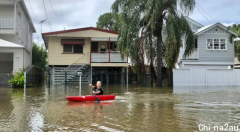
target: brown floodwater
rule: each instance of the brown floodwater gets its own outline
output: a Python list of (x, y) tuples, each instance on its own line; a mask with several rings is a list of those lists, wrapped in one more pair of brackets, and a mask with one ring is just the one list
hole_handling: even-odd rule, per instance
[[(67, 96), (75, 96), (79, 94), (79, 90), (73, 85), (66, 87), (36, 88), (20, 89), (0, 88), (0, 131), (14, 131), (18, 132), (33, 131), (118, 131), (129, 131), (144, 132), (148, 131), (153, 132), (186, 132), (199, 131), (199, 124), (204, 124), (210, 126), (222, 126), (226, 124), (233, 126), (238, 126), (240, 121), (240, 88), (232, 87), (226, 87), (204, 88), (206, 87), (191, 88), (187, 87), (183, 88), (157, 88), (138, 86), (129, 86), (128, 88), (114, 85), (115, 86), (103, 86), (105, 94), (115, 94), (117, 99), (113, 101), (101, 102), (100, 104), (96, 104), (93, 102), (69, 102), (64, 98)], [(90, 88), (86, 86), (82, 86), (82, 95), (90, 94)]]

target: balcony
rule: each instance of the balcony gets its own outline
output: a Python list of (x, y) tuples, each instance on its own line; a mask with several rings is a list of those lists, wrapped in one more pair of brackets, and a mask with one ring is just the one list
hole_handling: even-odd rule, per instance
[(95, 52), (91, 53), (91, 62), (94, 63), (110, 63), (108, 62), (113, 63), (127, 63), (127, 57), (125, 57), (122, 59), (120, 54), (119, 51), (110, 51), (110, 53), (108, 52)]
[(122, 59), (120, 52), (116, 49), (117, 47), (116, 42), (117, 38), (105, 38), (101, 37), (103, 38), (92, 38), (91, 45), (91, 62), (94, 63), (127, 63), (128, 61), (127, 57), (126, 56)]
[(14, 27), (14, 19), (12, 18), (0, 18), (0, 29), (13, 29)]

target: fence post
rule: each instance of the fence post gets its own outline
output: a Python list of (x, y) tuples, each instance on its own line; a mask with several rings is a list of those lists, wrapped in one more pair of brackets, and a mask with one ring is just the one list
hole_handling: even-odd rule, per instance
[(128, 68), (127, 66), (127, 70), (126, 77), (127, 75), (126, 79), (127, 89), (128, 87)]
[(26, 72), (24, 72), (24, 90), (26, 87), (26, 80), (27, 76), (26, 78)]
[(79, 95), (81, 95), (81, 80), (82, 72), (79, 72)]
[(102, 72), (101, 73), (101, 83), (103, 83)]
[(49, 88), (50, 86), (50, 81), (51, 75), (50, 77), (50, 72), (48, 72), (49, 75), (48, 80)]
[(67, 84), (67, 72), (65, 70), (65, 87)]

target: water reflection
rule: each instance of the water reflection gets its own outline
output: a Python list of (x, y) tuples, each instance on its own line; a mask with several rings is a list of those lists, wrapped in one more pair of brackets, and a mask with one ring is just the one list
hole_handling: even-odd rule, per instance
[(69, 108), (74, 108), (85, 107), (89, 107), (104, 106), (113, 106), (114, 104), (114, 102), (109, 102), (103, 101), (99, 103), (93, 102), (68, 102), (66, 106)]

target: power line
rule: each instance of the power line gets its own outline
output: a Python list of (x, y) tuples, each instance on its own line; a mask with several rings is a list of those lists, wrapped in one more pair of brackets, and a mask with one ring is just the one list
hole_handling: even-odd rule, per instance
[[(31, 1), (29, 0), (30, 6), (33, 13), (33, 14), (35, 21), (36, 23), (37, 21), (37, 20), (33, 11), (32, 4), (31, 6)], [(36, 26), (40, 29), (39, 25)]]
[[(32, 7), (31, 0), (29, 0), (30, 6), (31, 9), (35, 20), (36, 23), (37, 21), (37, 20)], [(38, 35), (38, 44), (39, 42), (39, 36), (43, 39), (41, 36), (42, 35), (37, 33)], [(36, 24), (39, 29), (40, 31), (40, 28), (38, 24)]]
[(203, 16), (211, 23), (213, 23), (201, 12), (197, 6), (196, 7)]
[(43, 2), (45, 13), (47, 18), (48, 26), (49, 26), (51, 33), (52, 31), (52, 30), (50, 26), (48, 17), (45, 6), (44, 0), (42, 0)]
[(49, 2), (52, 8), (57, 19), (60, 24), (63, 28), (64, 30), (65, 28), (61, 23), (57, 15), (56, 14), (56, 13), (52, 5), (51, 0), (49, 0)]
[(213, 21), (218, 22), (210, 16), (200, 5), (196, 3), (197, 7), (198, 6), (210, 17)]

